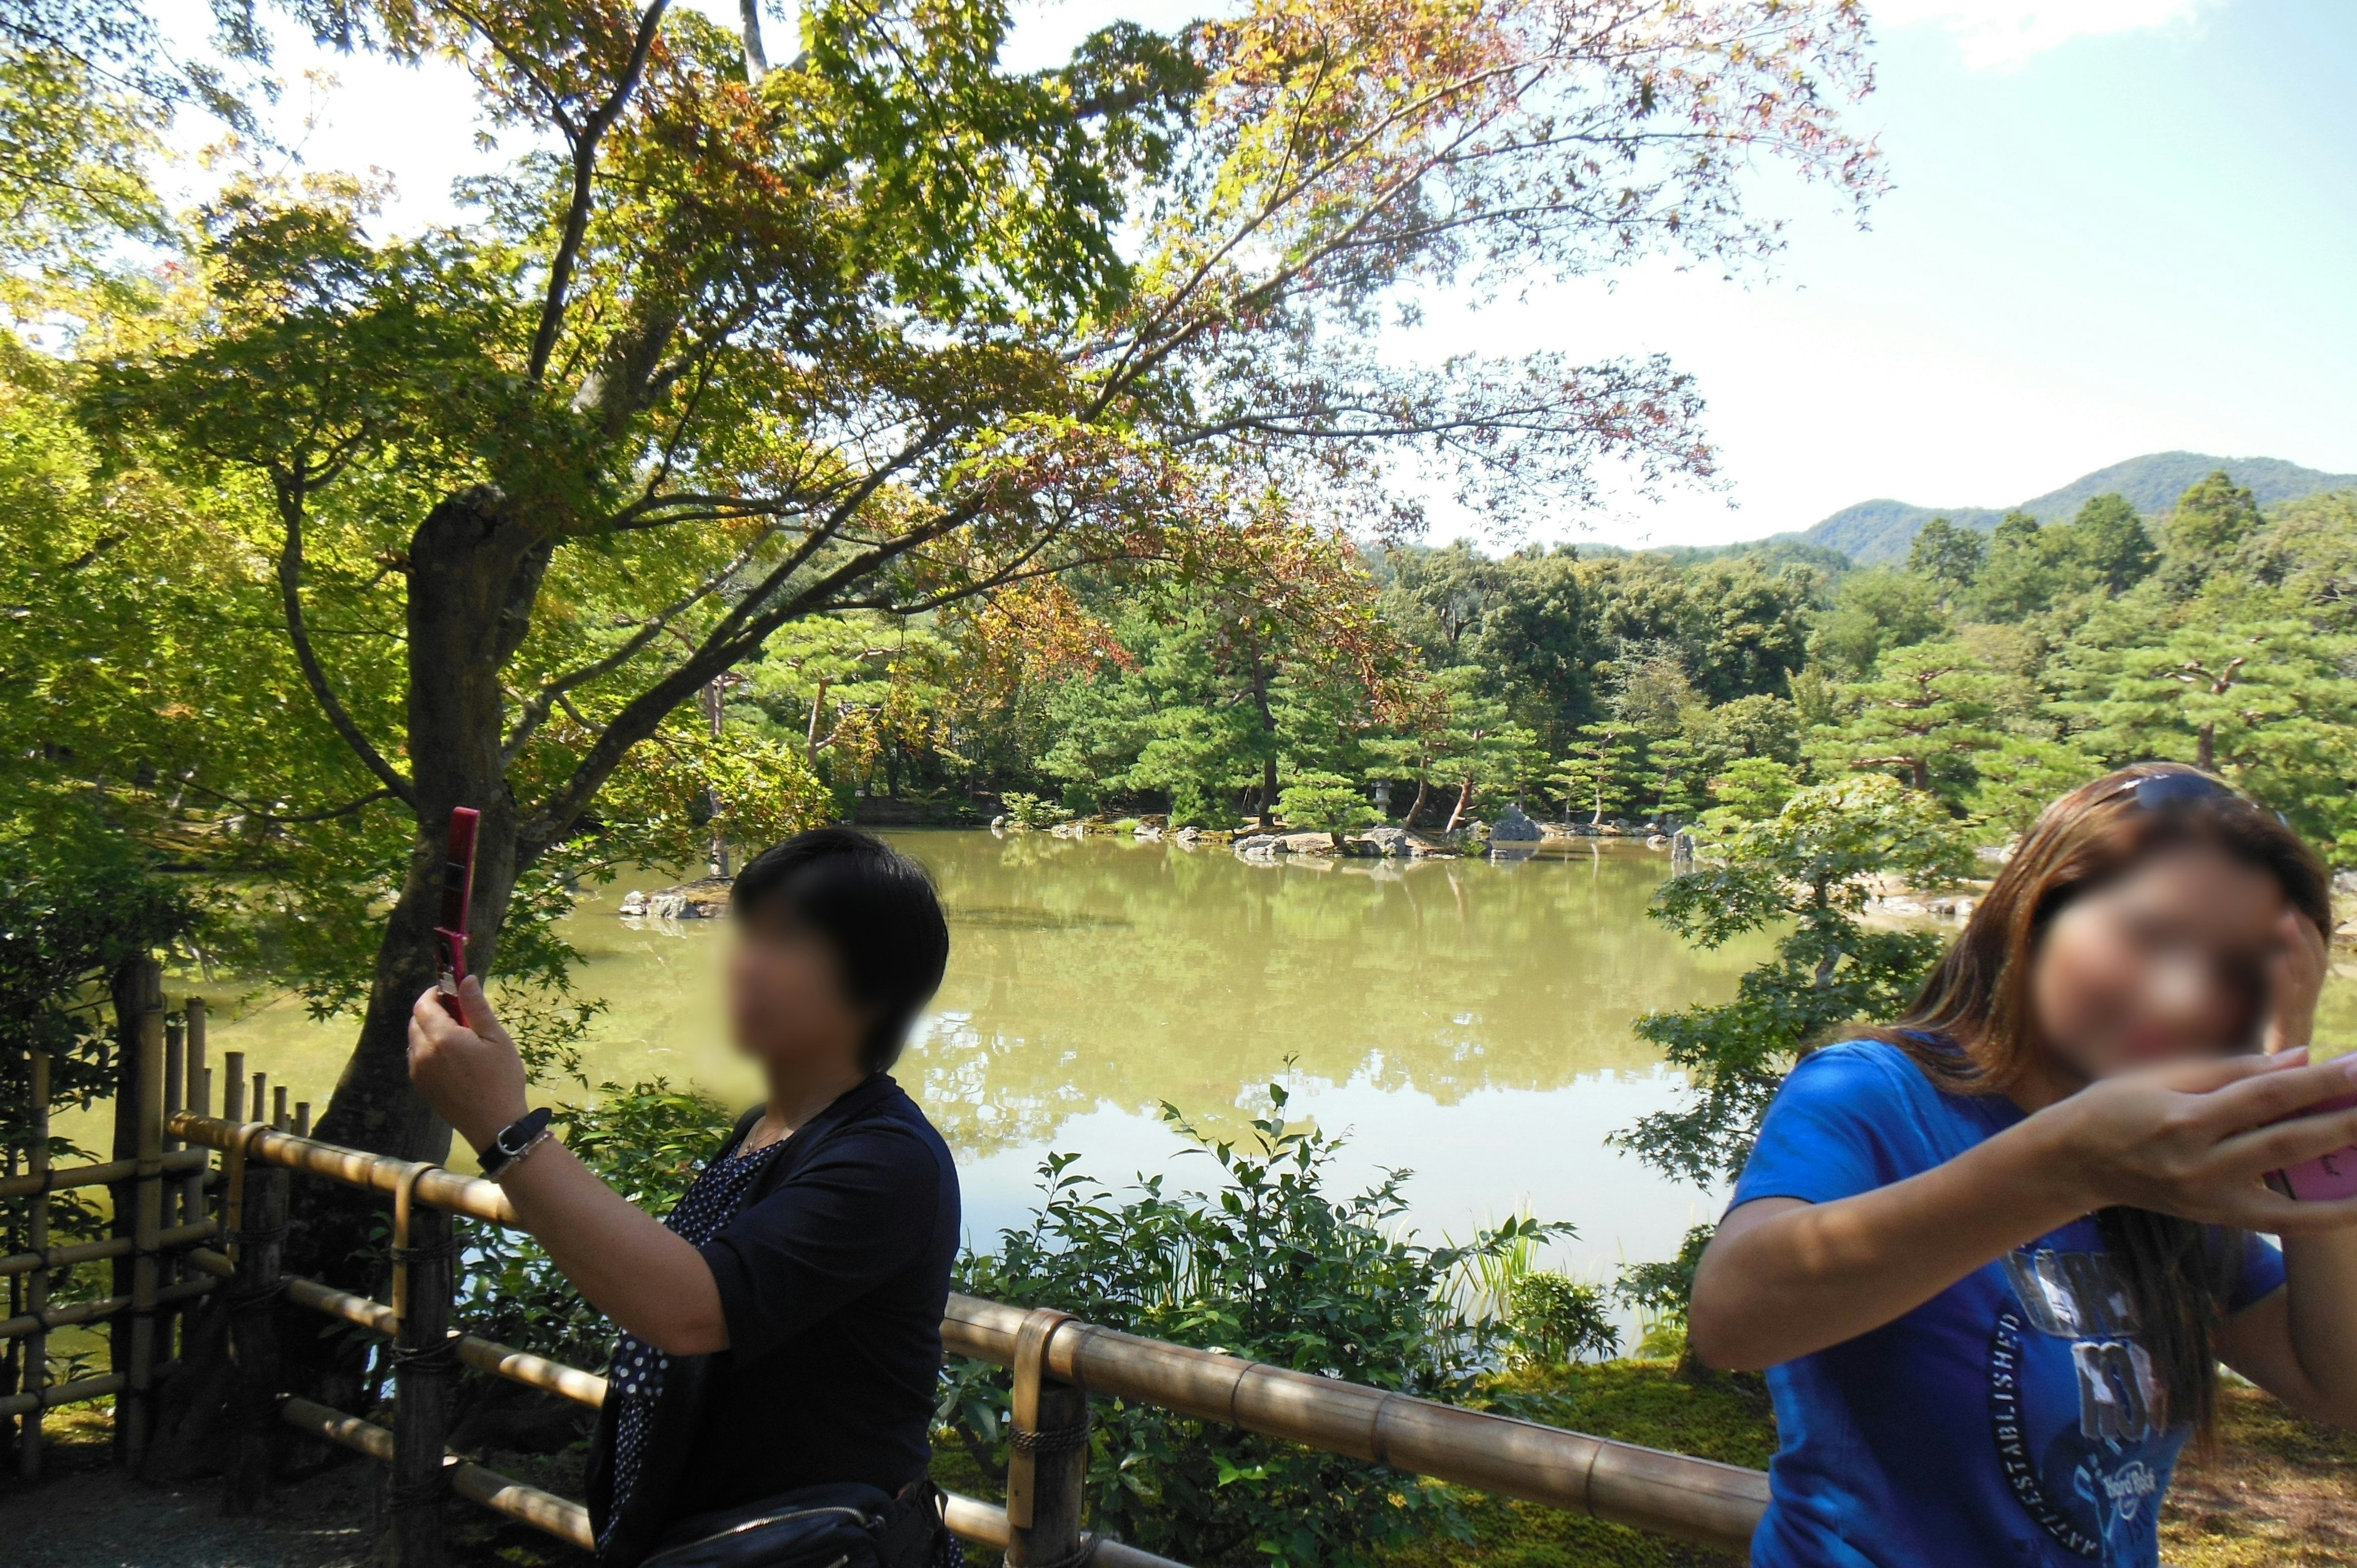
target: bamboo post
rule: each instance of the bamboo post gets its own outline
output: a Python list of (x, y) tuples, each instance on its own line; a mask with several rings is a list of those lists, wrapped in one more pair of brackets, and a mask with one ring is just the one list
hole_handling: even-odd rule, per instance
[(155, 1366), (157, 1359), (156, 1311), (161, 1258), (159, 1244), (164, 1191), (162, 1158), (166, 1083), (164, 1016), (159, 1010), (142, 1015), (136, 1081), (138, 1129), (137, 1173), (134, 1193), (134, 1240), (129, 1358), (122, 1452), (127, 1465), (135, 1469), (144, 1456), (153, 1424)]
[(289, 1090), (282, 1084), (274, 1087), (271, 1123), (274, 1130), (290, 1131)]
[(1046, 1374), (1047, 1346), (1070, 1316), (1046, 1307), (1028, 1314), (1018, 1333), (1013, 1371), (1012, 1426), (1006, 1490), (1006, 1509), (1010, 1537), (1006, 1557), (1010, 1568), (1055, 1568), (1078, 1563), (1087, 1555), (1082, 1530), (1088, 1446), (1088, 1405), (1084, 1391)]
[[(29, 1119), (27, 1172), (41, 1182), (27, 1199), (27, 1243), (29, 1251), (43, 1256), (48, 1249), (49, 1197), (46, 1179), (49, 1171), (49, 1059), (47, 1052), (29, 1052)], [(24, 1339), (21, 1391), (33, 1396), (35, 1405), (19, 1418), (19, 1473), (27, 1483), (38, 1478), (42, 1464), (43, 1415), (39, 1397), (47, 1383), (47, 1331), (38, 1327)], [(25, 1305), (38, 1325), (47, 1308), (49, 1271), (45, 1256), (27, 1276)]]
[(393, 1304), (397, 1321), (393, 1361), (396, 1387), (393, 1454), (390, 1491), (397, 1568), (444, 1568), (445, 1449), (457, 1369), (458, 1341), (451, 1327), (455, 1279), (452, 1219), (446, 1213), (416, 1203), (414, 1190), (419, 1177), (437, 1167), (419, 1163), (405, 1173), (394, 1191)]
[(308, 1139), (311, 1135), (311, 1104), (307, 1101), (299, 1101), (296, 1103), (292, 1130), (296, 1136)]
[(245, 1120), (251, 1122), (267, 1124), (269, 1120), (267, 1113), (267, 1074), (257, 1071), (252, 1075), (251, 1083), (252, 1101), (250, 1112)]
[[(124, 1248), (111, 1262), (109, 1296), (134, 1298), (141, 1265), (137, 1221), (145, 1172), (141, 1164), (149, 1156), (142, 1082), (151, 1029), (156, 1047), (155, 1057), (160, 1073), (163, 1001), (160, 963), (149, 956), (134, 956), (117, 965), (109, 986), (115, 1019), (116, 1080), (110, 1163), (122, 1168), (124, 1175), (109, 1182), (110, 1236)], [(110, 1371), (129, 1380), (136, 1355), (134, 1342), (135, 1312), (115, 1315), (108, 1328)], [(132, 1463), (135, 1427), (131, 1407), (137, 1402), (127, 1396), (117, 1403), (113, 1436), (113, 1457), (120, 1463)]]
[[(163, 1133), (159, 1153), (174, 1153), (182, 1149), (182, 1140), (168, 1134), (171, 1118), (183, 1109), (185, 1101), (187, 1035), (184, 1016), (167, 1016), (165, 1026), (163, 1073)], [(181, 1208), (187, 1186), (182, 1180), (162, 1187), (159, 1225), (167, 1230), (197, 1217), (193, 1209), (183, 1215)], [(184, 1316), (179, 1311), (167, 1315), (159, 1324), (156, 1340), (157, 1360), (168, 1364), (176, 1359), (176, 1325)], [(183, 1265), (177, 1254), (162, 1260), (161, 1283), (166, 1286), (178, 1283), (183, 1276)]]
[[(289, 1174), (258, 1161), (239, 1159), (238, 1229), (231, 1233), (236, 1258), (231, 1302), (231, 1354), (234, 1369), (231, 1405), (233, 1425), (232, 1448), (225, 1466), (223, 1512), (233, 1517), (252, 1514), (269, 1494), (279, 1428), (279, 1350), (275, 1307), (281, 1283)], [(261, 1129), (248, 1126), (239, 1143), (241, 1155)], [(231, 1054), (232, 1096), (238, 1062)]]
[[(208, 1113), (210, 1107), (210, 1069), (207, 1064), (207, 1011), (204, 998), (190, 995), (184, 1000), (185, 1048), (181, 1105), (199, 1114)], [(206, 1218), (205, 1168), (200, 1165), (182, 1178), (177, 1224), (192, 1224)], [(202, 1303), (192, 1299), (181, 1312), (180, 1339), (184, 1348), (190, 1343)], [(183, 1278), (194, 1277), (184, 1262), (179, 1271)]]
[[(244, 1165), (242, 1143), (222, 1150), (223, 1184), (221, 1207), (221, 1240), (224, 1251), (234, 1260), (238, 1251), (236, 1236), (242, 1225), (242, 1199)], [(244, 1052), (225, 1052), (221, 1121), (234, 1124), (242, 1122), (245, 1099)]]

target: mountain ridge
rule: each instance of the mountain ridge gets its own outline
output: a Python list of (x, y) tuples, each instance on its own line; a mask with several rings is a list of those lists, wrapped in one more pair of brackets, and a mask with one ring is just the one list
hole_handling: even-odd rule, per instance
[[(2069, 518), (2088, 499), (2104, 493), (2120, 493), (2148, 518), (2168, 510), (2185, 489), (2213, 470), (2223, 468), (2264, 506), (2331, 489), (2357, 488), (2357, 474), (2332, 474), (2272, 457), (2224, 457), (2182, 450), (2143, 455), (2092, 471), (2053, 490), (2021, 502), (2018, 506), (2047, 522)], [(1938, 515), (1986, 532), (2010, 508), (1922, 506), (1889, 498), (1876, 498), (1840, 510), (1807, 529), (1770, 537), (1840, 550), (1860, 566), (1904, 562), (1913, 539), (1924, 521)]]

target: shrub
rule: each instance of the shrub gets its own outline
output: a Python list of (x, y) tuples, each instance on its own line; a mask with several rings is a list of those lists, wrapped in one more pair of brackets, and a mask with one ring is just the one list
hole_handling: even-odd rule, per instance
[(1032, 794), (1022, 792), (1010, 792), (1002, 797), (1006, 813), (1012, 822), (1026, 828), (1045, 830), (1071, 820), (1074, 813), (1064, 806)]
[(1278, 812), (1287, 827), (1296, 831), (1329, 832), (1338, 844), (1347, 830), (1378, 824), (1383, 820), (1367, 800), (1359, 784), (1345, 777), (1330, 772), (1308, 771), (1297, 775), (1279, 794)]
[(1537, 1272), (1517, 1278), (1507, 1289), (1507, 1323), (1518, 1359), (1532, 1362), (1555, 1364), (1616, 1354), (1621, 1346), (1620, 1330), (1609, 1321), (1605, 1292), (1598, 1285), (1570, 1279), (1558, 1272)]
[[(1403, 1171), (1358, 1194), (1336, 1197), (1326, 1187), (1340, 1140), (1286, 1122), (1284, 1089), (1271, 1085), (1272, 1110), (1238, 1143), (1199, 1133), (1168, 1105), (1163, 1114), (1217, 1165), (1215, 1190), (1170, 1192), (1157, 1176), (1118, 1196), (1073, 1168), (1075, 1155), (1052, 1155), (1042, 1166), (1044, 1197), (1029, 1229), (1004, 1232), (998, 1251), (961, 1260), (960, 1289), (1021, 1306), (1049, 1305), (1126, 1331), (1429, 1398), (1467, 1401), (1501, 1358), (1506, 1327), (1457, 1305), (1451, 1285), (1472, 1258), (1514, 1245), (1524, 1222), (1479, 1233), (1469, 1247), (1425, 1247), (1401, 1230)], [(1089, 1472), (1092, 1528), (1184, 1562), (1314, 1565), (1372, 1563), (1391, 1546), (1434, 1534), (1469, 1540), (1462, 1501), (1448, 1489), (1356, 1459), (1311, 1450), (1157, 1409), (1099, 1402)], [(1009, 1379), (1001, 1368), (960, 1361), (950, 1369), (942, 1422), (987, 1472), (1004, 1475)]]
[[(182, 891), (121, 837), (93, 824), (16, 823), (0, 833), (0, 1145), (11, 1173), (30, 1146), (33, 1132), (31, 1052), (46, 1053), (49, 1063), (48, 1103), (52, 1113), (85, 1109), (113, 1093), (117, 1078), (109, 981), (128, 960), (145, 957), (193, 929), (197, 913)], [(107, 1216), (91, 1190), (66, 1189), (49, 1198), (49, 1239), (54, 1246), (93, 1240), (104, 1234)], [(50, 1300), (60, 1304), (102, 1294), (103, 1269), (80, 1273), (70, 1265), (49, 1272)], [(29, 1199), (0, 1200), (0, 1251), (25, 1249)], [(0, 1342), (0, 1388), (14, 1389), (22, 1377), (20, 1339)], [(92, 1159), (95, 1155), (52, 1131), (45, 1152), (53, 1164)], [(51, 1340), (52, 1380), (70, 1380), (78, 1364), (71, 1351)]]
[(1708, 1224), (1690, 1228), (1674, 1260), (1625, 1265), (1612, 1289), (1613, 1298), (1638, 1314), (1641, 1327), (1640, 1352), (1647, 1356), (1682, 1361), (1684, 1356), (1684, 1337), (1695, 1271), (1716, 1228)]

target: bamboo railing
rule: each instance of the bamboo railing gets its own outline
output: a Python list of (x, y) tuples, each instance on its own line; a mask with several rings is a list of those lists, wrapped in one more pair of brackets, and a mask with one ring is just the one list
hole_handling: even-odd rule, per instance
[[(604, 1377), (472, 1335), (451, 1324), (457, 1254), (447, 1231), (451, 1216), (515, 1228), (519, 1217), (496, 1184), (436, 1167), (320, 1143), (309, 1137), (309, 1107), (225, 1052), (219, 1117), (203, 1114), (214, 1100), (201, 1000), (188, 998), (180, 1021), (143, 1014), (123, 1087), (135, 1102), (136, 1156), (64, 1170), (48, 1169), (43, 1136), (25, 1174), (0, 1177), (0, 1197), (29, 1197), (25, 1251), (0, 1257), (0, 1279), (25, 1274), (24, 1312), (0, 1319), (0, 1337), (27, 1340), (25, 1389), (0, 1401), (0, 1417), (21, 1416), (26, 1476), (39, 1466), (41, 1411), (115, 1394), (125, 1459), (135, 1465), (152, 1428), (155, 1388), (172, 1369), (173, 1326), (182, 1310), (216, 1287), (230, 1291), (233, 1436), (225, 1458), (225, 1511), (251, 1513), (267, 1496), (275, 1434), (286, 1428), (370, 1455), (391, 1467), (394, 1558), (402, 1568), (441, 1568), (443, 1498), (452, 1495), (586, 1550), (592, 1548), (587, 1509), (447, 1453), (446, 1438), (455, 1380), (462, 1365), (596, 1409), (607, 1395)], [(1764, 1474), (1121, 1333), (1053, 1313), (952, 1294), (942, 1326), (945, 1350), (1013, 1369), (1016, 1432), (1004, 1508), (952, 1495), (945, 1519), (959, 1537), (1005, 1552), (1011, 1568), (1066, 1568), (1085, 1559), (1104, 1568), (1178, 1568), (1161, 1557), (1082, 1531), (1089, 1396), (1120, 1397), (1426, 1477), (1743, 1554), (1769, 1498)], [(284, 1273), (280, 1258), (294, 1174), (386, 1194), (393, 1208), (393, 1287), (390, 1305)], [(397, 1368), (392, 1427), (285, 1394), (278, 1372), (278, 1306), (329, 1317), (393, 1340)], [(128, 1318), (124, 1354), (109, 1373), (46, 1385), (44, 1337), (53, 1327)], [(119, 1234), (59, 1247), (47, 1244), (48, 1195), (94, 1184), (116, 1187)], [(51, 1305), (44, 1297), (50, 1270), (95, 1260), (129, 1260), (127, 1287), (94, 1301)], [(218, 1218), (206, 1215), (210, 1153), (220, 1153)]]
[[(942, 1327), (946, 1350), (1014, 1369), (1017, 1429), (1050, 1434), (1081, 1426), (1092, 1393), (1143, 1402), (1411, 1472), (1742, 1554), (1768, 1499), (1764, 1474), (1141, 1337), (1042, 1312), (952, 1294)], [(411, 1203), (509, 1227), (519, 1220), (497, 1185), (434, 1167), (329, 1145), (264, 1125), (184, 1115), (172, 1122), (173, 1134), (231, 1155), (232, 1197), (241, 1189), (236, 1168), (258, 1163), (395, 1195), (406, 1188)], [(1015, 1566), (1058, 1561), (1081, 1546), (1078, 1521), (1086, 1446), (1041, 1443), (1037, 1456), (1017, 1445), (1004, 1511), (970, 1499), (954, 1499), (951, 1526), (970, 1540), (1007, 1548)], [(457, 1360), (594, 1407), (604, 1398), (603, 1378), (467, 1334), (454, 1334)], [(451, 1487), (468, 1498), (508, 1497), (517, 1509), (486, 1503), (571, 1541), (587, 1527), (570, 1505), (481, 1471), (465, 1484), (452, 1469)], [(383, 1334), (400, 1329), (394, 1307), (292, 1277), (283, 1283), (289, 1303)], [(374, 1454), (392, 1443), (348, 1424), (328, 1432), (317, 1410), (284, 1417), (331, 1440)], [(1096, 1548), (1099, 1562), (1146, 1564), (1149, 1556), (1107, 1541)], [(219, 1254), (196, 1254), (215, 1271), (229, 1265)]]

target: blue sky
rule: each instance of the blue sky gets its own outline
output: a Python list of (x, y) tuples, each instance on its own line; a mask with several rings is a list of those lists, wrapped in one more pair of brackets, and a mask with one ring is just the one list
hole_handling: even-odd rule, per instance
[[(2357, 473), (2357, 19), (2352, 0), (1880, 0), (1875, 15), (1879, 90), (1857, 111), (1857, 124), (1881, 135), (1894, 185), (1862, 231), (1822, 195), (1768, 179), (1767, 199), (1792, 220), (1790, 250), (1770, 272), (1736, 280), (1650, 265), (1616, 279), (1535, 288), (1527, 299), (1475, 312), (1442, 299), (1421, 331), (1391, 346), (1403, 356), (1550, 346), (1587, 356), (1664, 351), (1699, 379), (1722, 457), (1723, 486), (1650, 500), (1617, 494), (1601, 515), (1551, 523), (1542, 533), (1635, 543), (1714, 542), (1802, 527), (1851, 501), (1885, 494), (1931, 504), (2006, 505), (2126, 456), (2168, 448), (2273, 456)], [(305, 156), (321, 166), (388, 168), (404, 195), (390, 220), (404, 225), (448, 217), (448, 179), (481, 164), (462, 80), (288, 49), (281, 67), (332, 71), (333, 88), (288, 91), (286, 125), (317, 112)], [(1117, 15), (1164, 26), (1209, 8), (1205, 1), (1046, 0), (1028, 6), (1011, 48), (1017, 65), (1044, 64), (1083, 31)], [(1480, 532), (1480, 520), (1441, 510), (1436, 533)]]

